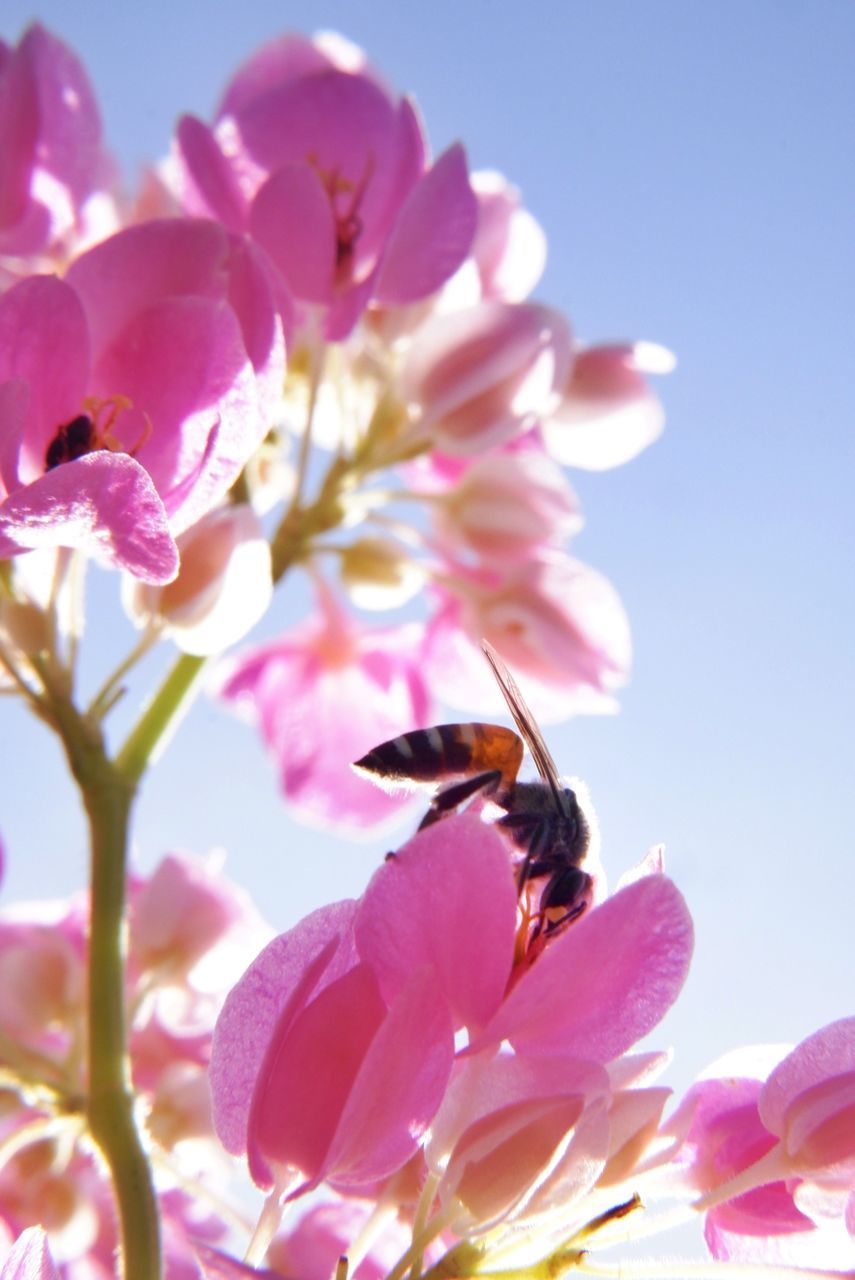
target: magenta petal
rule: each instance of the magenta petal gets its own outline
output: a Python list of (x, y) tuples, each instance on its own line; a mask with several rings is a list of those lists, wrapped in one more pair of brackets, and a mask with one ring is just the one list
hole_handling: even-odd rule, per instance
[(19, 488), (19, 457), (26, 426), (30, 399), (28, 385), (24, 380), (16, 378), (0, 383), (0, 499)]
[(254, 100), (283, 81), (297, 79), (314, 72), (326, 69), (332, 65), (330, 58), (310, 38), (295, 33), (285, 35), (267, 43), (244, 63), (229, 83), (217, 113), (218, 118), (239, 113), (249, 107)]
[(480, 1027), (493, 1015), (502, 998), (512, 967), (516, 910), (516, 891), (507, 848), (496, 831), (472, 815), (462, 814), (439, 822), (416, 835), (376, 872), (361, 902), (354, 927), (359, 952), (377, 971), (385, 997), (390, 1000), (405, 986), (410, 974), (422, 966), (430, 965), (458, 1026)]
[(248, 1128), (248, 1148), (251, 1174), (258, 1185), (265, 1185), (265, 1166), (277, 1169), (280, 1180), (292, 1186), (299, 1179), (298, 1195), (320, 1181), (331, 1168), (328, 1154), (354, 1080), (386, 1013), (375, 977), (367, 965), (359, 964), (328, 985), (291, 1018), (281, 1019), (275, 1030), (255, 1086)]
[[(83, 301), (92, 338), (94, 359), (138, 313), (152, 303), (187, 295), (222, 298), (227, 290), (228, 240), (226, 231), (216, 223), (200, 219), (163, 218), (131, 226), (95, 246), (72, 263), (65, 277)], [(108, 395), (124, 390), (113, 386)]]
[(375, 291), (378, 300), (387, 305), (401, 305), (422, 299), (437, 290), (463, 262), (472, 243), (477, 223), (477, 202), (469, 183), (464, 150), (458, 143), (444, 153), (410, 193), (402, 208), (384, 252)]
[(121, 567), (142, 581), (160, 585), (170, 581), (178, 574), (178, 552), (168, 526), (165, 509), (146, 471), (128, 455), (101, 450), (57, 467), (9, 497), (0, 507), (0, 556), (37, 548), (60, 546), (78, 548), (106, 564)]
[[(210, 1077), (216, 1131), (227, 1150), (237, 1154), (245, 1152), (250, 1109), (254, 1085), (270, 1039), (286, 1005), (301, 991), (304, 1001), (314, 991), (341, 975), (356, 962), (350, 931), (356, 902), (346, 901), (324, 907), (306, 917), (298, 926), (270, 942), (246, 971), (227, 998), (214, 1030)], [(324, 958), (321, 971), (311, 973), (309, 986), (304, 979), (320, 956)], [(327, 955), (326, 950), (333, 941), (335, 953)]]
[[(92, 375), (96, 390), (105, 396), (117, 387), (132, 400), (137, 412), (148, 415), (153, 430), (141, 438), (140, 426), (131, 414), (122, 415), (114, 430), (125, 448), (135, 451), (162, 495), (176, 534), (194, 523), (223, 497), (267, 429), (259, 414), (254, 379), (236, 317), (227, 303), (196, 297), (165, 298), (144, 308), (103, 353)], [(214, 448), (209, 448), (212, 429), (217, 431)], [(189, 491), (182, 487), (189, 476), (193, 481)]]
[(514, 987), (500, 1009), (473, 1048), (508, 1038), (519, 1052), (568, 1054), (605, 1064), (627, 1050), (658, 1023), (679, 993), (687, 973), (692, 947), (692, 924), (685, 902), (674, 884), (663, 876), (654, 876), (635, 882), (588, 913), (563, 935), (554, 940)]
[(193, 116), (184, 115), (179, 122), (176, 133), (176, 141), (195, 199), (191, 203), (199, 205), (199, 211), (216, 218), (230, 230), (237, 232), (244, 230), (246, 221), (246, 202), (234, 172), (209, 127)]
[(78, 205), (106, 178), (106, 159), (102, 150), (102, 133), (100, 116), (92, 89), (82, 63), (67, 45), (36, 23), (29, 28), (21, 41), (20, 52), (27, 60), (38, 88), (39, 132), (38, 161), (41, 167), (60, 179), (71, 191)]
[(25, 214), (29, 195), (31, 171), (38, 135), (38, 105), (36, 88), (29, 61), (20, 50), (10, 50), (4, 65), (0, 69), (0, 176), (0, 234), (13, 227)]
[(282, 167), (261, 187), (252, 205), (250, 219), (252, 234), (270, 256), (296, 297), (309, 302), (326, 302), (330, 297), (334, 280), (336, 257), (336, 228), (329, 199), (316, 172), (307, 165)]
[(30, 389), (29, 416), (25, 454), (22, 460), (25, 480), (42, 473), (44, 465), (44, 450), (58, 427), (79, 413), (86, 386), (90, 355), (85, 314), (75, 291), (64, 282), (52, 276), (33, 276), (22, 281), (0, 297), (0, 381), (16, 377), (26, 380)]
[(327, 1165), (329, 1178), (337, 1187), (365, 1185), (398, 1169), (411, 1156), (441, 1102), (451, 1073), (454, 1051), (454, 1036), (448, 1009), (431, 969), (422, 969), (413, 974), (392, 1005), (359, 1069), (329, 1153)]

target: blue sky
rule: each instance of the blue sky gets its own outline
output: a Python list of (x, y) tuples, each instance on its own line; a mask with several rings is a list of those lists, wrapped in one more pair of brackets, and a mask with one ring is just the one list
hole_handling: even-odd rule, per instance
[[(722, 0), (707, 6), (678, 0), (494, 3), (483, 0), (322, 3), (114, 3), (3, 0), (0, 23), (10, 39), (36, 14), (82, 53), (98, 91), (110, 139), (131, 182), (138, 163), (165, 150), (174, 120), (183, 109), (207, 115), (237, 61), (284, 27), (339, 29), (363, 46), (392, 82), (416, 95), (436, 151), (459, 136), (474, 167), (498, 167), (517, 184), (549, 237), (550, 258), (537, 296), (567, 311), (584, 339), (649, 338), (673, 348), (680, 366), (660, 387), (669, 413), (666, 434), (647, 454), (618, 472), (573, 476), (588, 519), (577, 553), (611, 577), (625, 600), (634, 631), (635, 670), (618, 717), (556, 726), (548, 738), (561, 767), (587, 778), (600, 815), (606, 863), (614, 878), (658, 840), (697, 920), (697, 952), (687, 992), (655, 1040), (679, 1048), (673, 1079), (683, 1083), (721, 1051), (746, 1041), (793, 1040), (852, 1010), (854, 854), (853, 834), (853, 380), (855, 8), (848, 0)], [(250, 732), (202, 702), (150, 780), (136, 826), (140, 863), (147, 867), (168, 847), (226, 847), (229, 867), (281, 928), (327, 897), (358, 893), (388, 842), (357, 847), (292, 825), (276, 795), (273, 770)], [(54, 744), (13, 707), (6, 709), (6, 760), (0, 784), (0, 827), (9, 853), (5, 897), (69, 892), (86, 874), (82, 826)], [(97, 574), (91, 641), (122, 647), (113, 580)], [(276, 607), (283, 622), (300, 600), (291, 587)]]

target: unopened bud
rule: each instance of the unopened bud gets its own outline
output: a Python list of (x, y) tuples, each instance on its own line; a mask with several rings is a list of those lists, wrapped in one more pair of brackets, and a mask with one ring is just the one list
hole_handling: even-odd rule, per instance
[(397, 607), (413, 597), (423, 585), (424, 572), (402, 547), (386, 539), (368, 536), (357, 540), (342, 551), (340, 564), (341, 580), (354, 604), (360, 607), (371, 610)]
[(244, 636), (266, 611), (272, 592), (270, 550), (257, 517), (248, 506), (230, 506), (208, 514), (177, 540), (182, 562), (176, 580), (160, 588), (126, 577), (122, 596), (127, 613), (138, 627), (159, 623), (183, 651), (200, 656), (218, 653)]

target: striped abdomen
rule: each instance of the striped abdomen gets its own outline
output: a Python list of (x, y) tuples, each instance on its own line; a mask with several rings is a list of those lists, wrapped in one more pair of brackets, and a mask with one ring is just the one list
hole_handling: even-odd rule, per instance
[(503, 787), (510, 786), (515, 780), (521, 764), (524, 749), (523, 742), (516, 732), (502, 726), (478, 723), (446, 724), (407, 733), (376, 747), (354, 764), (355, 770), (368, 774), (374, 780), (400, 786), (434, 785), (453, 779), (495, 770), (501, 774)]

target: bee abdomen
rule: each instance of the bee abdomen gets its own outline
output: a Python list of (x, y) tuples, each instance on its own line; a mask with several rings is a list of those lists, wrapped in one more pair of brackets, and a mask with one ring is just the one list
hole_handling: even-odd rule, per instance
[(374, 748), (353, 765), (356, 770), (380, 778), (403, 783), (432, 783), (452, 775), (466, 772), (471, 764), (476, 736), (474, 724), (445, 724), (404, 734)]

